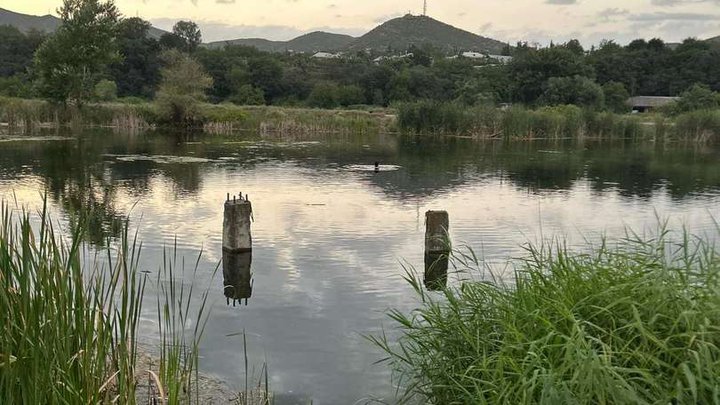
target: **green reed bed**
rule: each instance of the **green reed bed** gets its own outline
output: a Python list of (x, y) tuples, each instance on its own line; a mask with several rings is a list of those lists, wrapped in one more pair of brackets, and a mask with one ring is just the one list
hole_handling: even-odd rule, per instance
[(644, 125), (640, 117), (588, 110), (572, 105), (564, 105), (531, 109), (521, 106), (514, 106), (502, 109), (491, 106), (481, 106), (471, 107), (456, 103), (429, 101), (421, 101), (398, 105), (398, 126), (401, 131), (418, 134), (447, 134), (469, 136), (484, 139), (546, 139), (550, 140), (572, 138), (619, 138), (638, 139), (653, 138), (653, 126)]
[[(3, 332), (0, 336), (0, 403), (55, 404), (135, 403), (144, 394), (136, 392), (139, 379), (148, 380), (148, 370), (137, 369), (138, 348), (136, 344), (146, 282), (137, 270), (141, 246), (125, 232), (119, 242), (105, 252), (106, 257), (101, 260), (102, 253), (88, 263), (80, 226), (67, 238), (61, 237), (44, 211), (37, 217), (26, 214), (14, 216), (7, 205), (3, 205), (0, 229), (0, 322)], [(160, 377), (156, 378), (159, 403), (177, 404), (189, 396), (178, 374), (166, 370), (182, 370), (186, 375), (197, 368), (197, 361), (187, 362), (188, 357), (197, 358), (197, 343), (201, 333), (195, 332), (189, 341), (184, 340), (178, 328), (165, 329), (161, 337), (163, 353), (168, 353), (160, 359)], [(158, 302), (160, 323), (188, 315), (190, 295), (169, 293), (160, 295), (184, 307), (182, 311), (174, 305), (164, 307)], [(170, 350), (177, 343), (186, 348), (182, 353)], [(171, 290), (177, 289), (172, 277), (168, 281)], [(198, 319), (201, 323), (206, 316), (201, 308)]]
[[(684, 236), (674, 244), (666, 231), (651, 239), (630, 235), (611, 248), (606, 242), (584, 253), (572, 253), (560, 243), (528, 249), (527, 258), (517, 264), (513, 285), (500, 282), (465, 282), (460, 288), (447, 289), (441, 298), (424, 292), (420, 281), (410, 272), (408, 278), (423, 303), (410, 315), (395, 311), (389, 314), (404, 333), (397, 343), (384, 336), (370, 338), (387, 352), (406, 400), (418, 396), (434, 404), (720, 404), (720, 257), (712, 239)], [(459, 255), (453, 260), (460, 268), (478, 266), (474, 255)]]

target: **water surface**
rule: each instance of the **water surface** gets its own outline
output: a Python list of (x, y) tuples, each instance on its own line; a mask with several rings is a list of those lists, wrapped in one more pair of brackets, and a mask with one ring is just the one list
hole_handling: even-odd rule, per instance
[[(202, 347), (202, 368), (239, 389), (244, 383), (242, 331), (246, 331), (251, 364), (258, 368), (268, 362), (271, 388), (279, 394), (278, 403), (350, 404), (374, 397), (393, 403), (389, 372), (384, 366), (373, 364), (383, 356), (362, 337), (391, 327), (384, 314), (388, 308), (412, 309), (416, 304), (411, 288), (402, 280), (402, 262), (423, 269), (424, 211), (442, 208), (450, 213), (452, 238), (456, 245), (467, 244), (498, 270), (511, 258), (523, 255), (523, 243), (560, 236), (581, 247), (585, 238), (621, 237), (627, 225), (641, 231), (654, 229), (658, 218), (668, 218), (673, 229), (684, 225), (698, 234), (713, 229), (711, 216), (720, 217), (720, 150), (710, 147), (637, 145), (622, 141), (607, 143), (485, 143), (462, 139), (407, 138), (388, 135), (322, 135), (297, 138), (273, 138), (254, 135), (181, 137), (164, 134), (119, 134), (106, 131), (24, 138), (4, 137), (0, 143), (0, 198), (37, 209), (46, 190), (52, 212), (67, 225), (83, 217), (91, 226), (86, 240), (96, 246), (105, 246), (107, 237), (118, 236), (128, 217), (144, 243), (142, 269), (156, 275), (165, 248), (177, 244), (179, 254), (188, 264), (184, 282), (210, 288), (214, 307)], [(223, 273), (221, 244), (222, 208), (226, 193), (248, 193), (254, 205), (254, 248), (249, 271)], [(142, 330), (148, 340), (154, 333), (152, 290)], [(225, 257), (235, 268), (247, 270), (250, 257)], [(192, 264), (202, 249), (203, 253), (197, 278), (191, 276)], [(223, 277), (234, 287), (226, 298)], [(380, 173), (373, 170), (376, 160), (382, 164)]]

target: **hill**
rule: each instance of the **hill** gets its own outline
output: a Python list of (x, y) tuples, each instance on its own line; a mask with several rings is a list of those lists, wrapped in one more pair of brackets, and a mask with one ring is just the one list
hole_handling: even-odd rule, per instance
[(457, 28), (426, 16), (408, 15), (388, 21), (353, 42), (347, 49), (351, 51), (360, 51), (368, 49), (383, 52), (390, 50), (404, 51), (413, 45), (419, 46), (429, 45), (449, 53), (456, 53), (462, 51), (488, 52), (492, 54), (498, 54), (506, 47), (505, 43), (492, 39), (483, 37)]
[(331, 52), (345, 50), (356, 38), (346, 35), (323, 32), (318, 31), (301, 36), (292, 40), (287, 42), (287, 48), (296, 52), (314, 53), (321, 51)]
[(55, 31), (61, 24), (61, 20), (58, 18), (50, 15), (40, 16), (34, 16), (14, 12), (0, 8), (0, 25), (9, 25), (14, 27), (23, 32), (34, 30), (50, 33)]
[(284, 52), (291, 51), (295, 52), (312, 53), (323, 51), (331, 52), (344, 50), (355, 38), (350, 36), (317, 31), (307, 34), (288, 41), (272, 41), (264, 39), (254, 38), (212, 42), (206, 45), (208, 48), (217, 48), (229, 45), (235, 45), (250, 46), (266, 52)]
[[(29, 15), (14, 12), (0, 8), (0, 25), (9, 25), (14, 27), (23, 32), (27, 32), (33, 30), (49, 33), (53, 33), (61, 24), (61, 20), (53, 15), (37, 16)], [(149, 36), (157, 39), (167, 32), (152, 26), (149, 31)]]

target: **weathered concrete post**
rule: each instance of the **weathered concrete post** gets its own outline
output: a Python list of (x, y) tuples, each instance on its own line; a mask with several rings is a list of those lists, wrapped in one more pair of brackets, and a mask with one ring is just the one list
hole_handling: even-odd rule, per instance
[(251, 267), (252, 261), (252, 252), (233, 252), (223, 251), (223, 275), (224, 293), (226, 297), (228, 306), (231, 300), (234, 307), (238, 301), (242, 304), (242, 300), (245, 299), (245, 305), (248, 306), (248, 300), (252, 297), (253, 287)]
[(449, 254), (451, 249), (451, 245), (449, 235), (449, 214), (445, 211), (428, 211), (426, 214), (425, 257), (425, 264), (424, 283), (427, 289), (434, 291), (441, 290), (447, 286), (447, 275), (449, 264)]
[(426, 216), (425, 252), (426, 254), (449, 253), (450, 249), (449, 228), (449, 214), (445, 211), (427, 211)]
[(449, 262), (449, 255), (446, 253), (425, 253), (425, 264), (424, 283), (427, 289), (431, 291), (436, 291), (444, 289), (447, 285)]
[(247, 196), (243, 197), (241, 192), (238, 198), (234, 196), (231, 201), (229, 193), (225, 203), (224, 208), (223, 237), (223, 250), (230, 252), (248, 252), (252, 251), (251, 223), (252, 219), (252, 205)]

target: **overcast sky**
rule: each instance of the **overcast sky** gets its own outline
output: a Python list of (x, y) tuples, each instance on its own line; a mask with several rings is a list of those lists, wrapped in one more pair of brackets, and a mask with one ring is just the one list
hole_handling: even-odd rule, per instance
[[(429, 0), (429, 15), (435, 18), (480, 35), (514, 43), (519, 40), (543, 43), (578, 38), (586, 45), (598, 43), (601, 39), (613, 39), (622, 44), (639, 37), (658, 37), (673, 42), (689, 37), (705, 38), (720, 35), (720, 0)], [(321, 30), (360, 35), (387, 19), (408, 13), (419, 14), (422, 9), (422, 0), (170, 0), (115, 0), (121, 12), (128, 17), (137, 15), (149, 20), (160, 28), (169, 29), (177, 19), (192, 19), (200, 24), (206, 41), (247, 37), (260, 37), (278, 40), (286, 40), (308, 31)], [(0, 7), (30, 14), (54, 13), (61, 0), (0, 0)]]

